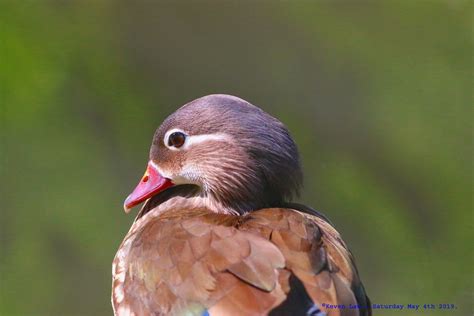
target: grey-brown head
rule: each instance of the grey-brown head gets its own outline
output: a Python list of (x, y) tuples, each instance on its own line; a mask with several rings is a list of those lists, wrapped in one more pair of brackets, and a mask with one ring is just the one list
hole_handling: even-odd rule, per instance
[(260, 208), (279, 205), (291, 199), (298, 192), (302, 182), (302, 172), (297, 148), (286, 127), (279, 121), (255, 106), (237, 97), (226, 95), (209, 95), (188, 103), (169, 116), (156, 131), (150, 151), (150, 160), (147, 172), (138, 186), (125, 202), (125, 208), (128, 209), (144, 200), (151, 198), (161, 200), (172, 197), (173, 193), (180, 194), (181, 191), (190, 191), (213, 204), (242, 214)]

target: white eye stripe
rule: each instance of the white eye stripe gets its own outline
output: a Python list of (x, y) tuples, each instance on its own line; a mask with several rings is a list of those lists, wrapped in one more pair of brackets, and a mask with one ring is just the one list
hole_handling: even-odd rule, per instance
[[(171, 150), (185, 150), (192, 146), (197, 144), (202, 143), (209, 141), (224, 141), (228, 142), (232, 141), (232, 137), (230, 135), (223, 133), (206, 134), (194, 135), (189, 135), (182, 130), (174, 128), (165, 133), (164, 142), (165, 146)], [(169, 136), (176, 132), (180, 132), (186, 135), (186, 139), (185, 140), (184, 145), (179, 148), (174, 147), (168, 145)]]
[(185, 147), (187, 146), (191, 146), (197, 144), (209, 141), (223, 141), (227, 142), (231, 141), (231, 137), (229, 135), (221, 133), (218, 133), (214, 134), (209, 134), (195, 135), (189, 136), (187, 137), (187, 141), (185, 143)]

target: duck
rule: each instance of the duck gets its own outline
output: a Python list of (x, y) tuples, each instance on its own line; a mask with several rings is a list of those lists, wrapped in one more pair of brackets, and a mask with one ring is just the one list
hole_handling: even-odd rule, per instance
[(370, 301), (359, 276), (353, 256), (341, 236), (326, 216), (307, 206), (294, 202), (302, 188), (303, 174), (300, 156), (295, 142), (284, 124), (260, 108), (238, 97), (219, 93), (199, 98), (186, 104), (167, 117), (154, 133), (145, 174), (123, 204), (126, 212), (143, 203), (130, 229), (118, 249), (112, 265), (112, 293), (111, 298), (114, 316), (168, 315), (222, 316), (292, 315), (371, 315)]

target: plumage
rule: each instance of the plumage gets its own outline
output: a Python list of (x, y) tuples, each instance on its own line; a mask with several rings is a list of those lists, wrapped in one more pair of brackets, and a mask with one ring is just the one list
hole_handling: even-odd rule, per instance
[[(221, 95), (212, 95), (191, 102), (168, 117), (155, 134), (150, 152), (150, 161), (147, 172), (135, 190), (125, 202), (126, 209), (142, 201), (146, 201), (119, 249), (113, 263), (112, 303), (115, 315), (366, 315), (370, 315), (370, 304), (358, 275), (352, 255), (338, 233), (324, 216), (305, 206), (287, 202), (299, 189), (302, 175), (297, 148), (283, 124), (253, 105), (236, 97)], [(369, 307), (365, 309), (325, 309), (324, 304), (356, 304)], [(184, 134), (167, 143), (169, 136), (177, 131)]]

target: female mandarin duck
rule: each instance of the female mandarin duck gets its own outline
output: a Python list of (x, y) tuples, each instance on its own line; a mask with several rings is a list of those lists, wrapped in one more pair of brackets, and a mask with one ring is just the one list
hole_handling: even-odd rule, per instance
[[(130, 230), (120, 246), (113, 263), (112, 305), (116, 315), (371, 315), (370, 304), (358, 275), (352, 256), (339, 234), (324, 216), (305, 206), (289, 203), (290, 199), (297, 194), (302, 182), (302, 172), (297, 148), (284, 124), (257, 107), (239, 98), (226, 95), (210, 95), (188, 103), (167, 118), (155, 133), (146, 172), (138, 185), (124, 202), (126, 212), (139, 203), (145, 202)], [(350, 303), (361, 308), (350, 308)]]

